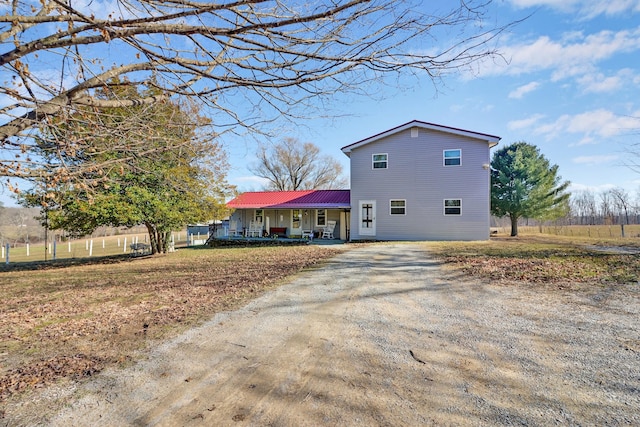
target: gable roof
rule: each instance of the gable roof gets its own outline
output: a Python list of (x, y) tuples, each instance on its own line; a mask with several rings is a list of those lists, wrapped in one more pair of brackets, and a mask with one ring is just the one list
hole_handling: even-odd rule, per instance
[(441, 125), (415, 120), (404, 124), (367, 138), (343, 147), (341, 149), (345, 155), (350, 156), (351, 151), (354, 149), (402, 131), (416, 127), (448, 133), (468, 137), (485, 141), (489, 144), (489, 148), (497, 145), (501, 138), (498, 136), (475, 132)]
[(318, 209), (341, 208), (350, 208), (350, 190), (304, 190), (300, 191), (281, 191), (247, 192), (243, 193), (227, 203), (227, 207), (239, 209), (255, 209), (272, 208), (295, 209)]

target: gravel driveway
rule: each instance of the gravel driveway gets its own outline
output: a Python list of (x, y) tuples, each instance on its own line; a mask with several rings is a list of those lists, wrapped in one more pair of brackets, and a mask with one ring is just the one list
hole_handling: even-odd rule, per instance
[(107, 371), (74, 390), (74, 402), (46, 422), (58, 426), (190, 425), (247, 426), (359, 425), (364, 426), (473, 425), (640, 425), (640, 358), (638, 285), (585, 293), (570, 293), (561, 289), (499, 286), (474, 282), (443, 272), (420, 244), (380, 244), (350, 249), (319, 270), (304, 272), (287, 284), (234, 312), (220, 314), (207, 323), (155, 349), (147, 359), (128, 369)]

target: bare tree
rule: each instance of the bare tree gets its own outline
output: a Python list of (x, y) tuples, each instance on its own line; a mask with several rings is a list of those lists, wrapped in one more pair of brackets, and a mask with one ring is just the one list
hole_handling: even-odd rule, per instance
[(614, 211), (615, 207), (613, 202), (612, 197), (609, 191), (604, 191), (599, 194), (600, 198), (600, 202), (599, 206), (600, 210), (600, 215), (604, 224), (609, 225), (613, 224), (615, 215)]
[[(630, 196), (627, 191), (621, 188), (617, 187), (608, 191), (613, 201), (613, 203), (617, 210), (617, 213), (620, 218), (620, 225), (629, 224), (629, 215), (633, 207), (632, 202)], [(624, 235), (624, 228), (623, 230), (623, 237)]]
[[(76, 112), (86, 106), (105, 114), (105, 119), (90, 124), (96, 134), (117, 135), (128, 130), (125, 122), (115, 129), (108, 121), (109, 109), (153, 104), (175, 96), (198, 97), (205, 106), (217, 133), (265, 130), (269, 123), (283, 116), (292, 119), (305, 116), (338, 92), (370, 93), (370, 83), (384, 83), (384, 75), (408, 72), (430, 77), (436, 86), (444, 74), (472, 65), (479, 59), (496, 54), (491, 44), (505, 27), (484, 27), (491, 0), (462, 0), (446, 11), (441, 4), (432, 7), (439, 12), (430, 13), (422, 2), (395, 0), (305, 1), (223, 0), (217, 2), (181, 0), (117, 0), (112, 2), (59, 0), (16, 0), (0, 3), (0, 65), (2, 72), (0, 96), (0, 177), (63, 180), (79, 179), (83, 171), (62, 162), (51, 167), (32, 154), (32, 148), (40, 127), (78, 118)], [(82, 140), (61, 138), (54, 142), (60, 151), (90, 155), (92, 147)], [(115, 138), (120, 145), (112, 148), (134, 156), (141, 155), (137, 142), (147, 137), (142, 131), (135, 137)], [(97, 97), (98, 90), (104, 93), (149, 94), (145, 96)], [(93, 171), (112, 166), (116, 159), (107, 165), (92, 165)], [(117, 91), (120, 86), (131, 86), (137, 90)], [(127, 156), (120, 156), (116, 162), (127, 162)]]
[(597, 205), (593, 191), (583, 190), (585, 191), (573, 192), (571, 196), (571, 202), (572, 210), (577, 217), (579, 224), (583, 224), (594, 225), (597, 217)]
[(293, 138), (288, 138), (269, 149), (263, 146), (257, 154), (258, 163), (250, 169), (255, 175), (269, 180), (268, 189), (281, 191), (294, 190), (321, 189), (329, 189), (344, 188), (347, 184), (345, 179), (342, 175), (342, 167), (337, 160), (327, 155), (322, 155), (319, 148), (311, 142), (303, 143)]

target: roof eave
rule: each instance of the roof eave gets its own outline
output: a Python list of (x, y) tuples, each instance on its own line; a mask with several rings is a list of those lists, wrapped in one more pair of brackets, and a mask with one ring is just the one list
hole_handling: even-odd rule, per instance
[(489, 148), (495, 147), (502, 137), (486, 134), (431, 123), (415, 120), (380, 133), (340, 148), (342, 152), (349, 157), (352, 150), (360, 147), (388, 136), (415, 127), (417, 127), (464, 136), (485, 141), (489, 144)]

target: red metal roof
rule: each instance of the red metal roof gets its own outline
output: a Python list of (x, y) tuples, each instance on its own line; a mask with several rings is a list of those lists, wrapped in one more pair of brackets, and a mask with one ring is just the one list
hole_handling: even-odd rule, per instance
[(272, 208), (295, 209), (311, 209), (350, 208), (350, 190), (304, 190), (302, 191), (283, 191), (261, 192), (246, 192), (227, 203), (227, 207), (239, 209), (255, 209)]

